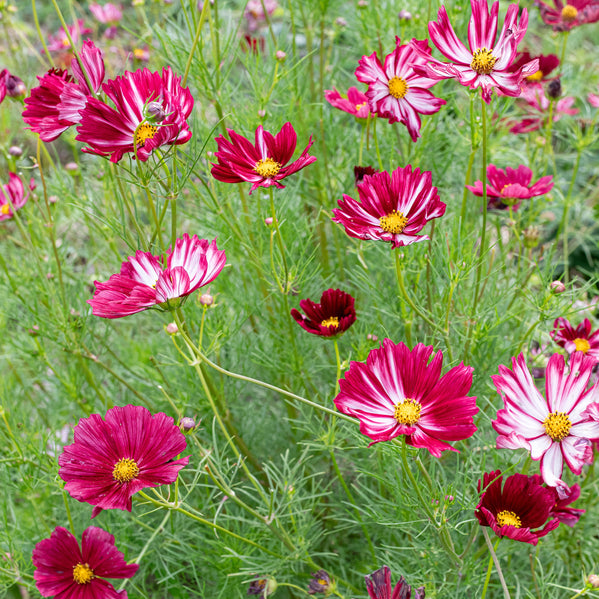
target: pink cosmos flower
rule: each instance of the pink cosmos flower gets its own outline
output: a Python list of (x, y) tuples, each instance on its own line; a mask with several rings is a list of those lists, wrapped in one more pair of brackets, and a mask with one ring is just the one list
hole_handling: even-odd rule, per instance
[(436, 187), (432, 186), (432, 177), (429, 171), (420, 172), (418, 167), (413, 172), (410, 164), (403, 168), (399, 167), (390, 175), (385, 171), (371, 175), (365, 175), (361, 183), (357, 185), (360, 202), (345, 194), (338, 204), (340, 208), (333, 210), (334, 215), (333, 221), (342, 224), (349, 236), (356, 238), (388, 241), (392, 243), (392, 248), (403, 246), (429, 239), (428, 235), (417, 235), (430, 219), (441, 217), (445, 212), (446, 206), (440, 199)]
[(560, 317), (554, 321), (554, 328), (550, 334), (553, 340), (571, 354), (575, 352), (580, 352), (599, 361), (599, 330), (592, 332), (592, 325), (588, 318), (575, 328), (572, 325), (566, 318)]
[[(523, 133), (528, 133), (545, 127), (549, 114), (550, 101), (546, 96), (542, 86), (539, 84), (526, 86), (523, 88), (522, 99), (525, 102), (524, 109), (525, 116), (514, 121), (510, 122), (510, 132), (518, 134)], [(578, 114), (579, 110), (575, 108), (571, 108), (575, 101), (575, 97), (564, 97), (555, 103), (553, 109), (553, 121), (557, 122), (565, 115), (573, 115)]]
[(434, 347), (417, 344), (412, 351), (403, 343), (395, 344), (390, 339), (385, 339), (382, 347), (370, 351), (366, 363), (352, 362), (340, 384), (340, 392), (334, 401), (339, 411), (359, 419), (361, 432), (377, 442), (389, 440), (404, 434), (409, 445), (426, 448), (433, 456), (440, 457), (443, 450), (458, 451), (444, 441), (455, 441), (469, 438), (477, 429), (473, 422), (473, 416), (477, 413), (476, 398), (466, 396), (471, 387), (473, 369), (461, 363), (441, 377), (443, 356), (441, 351), (437, 352), (433, 360), (429, 362)]
[(262, 0), (249, 0), (246, 5), (244, 13), (245, 22), (247, 31), (251, 33), (256, 31), (264, 24), (266, 20), (264, 9), (266, 7), (266, 12), (270, 17), (279, 6), (277, 0), (264, 0), (264, 5)]
[(401, 45), (400, 39), (396, 36), (396, 49), (385, 57), (384, 66), (380, 61), (376, 53), (361, 58), (355, 73), (358, 80), (369, 85), (366, 93), (371, 111), (381, 117), (388, 119), (390, 123), (401, 122), (406, 126), (414, 143), (420, 136), (421, 120), (419, 114), (429, 115), (438, 112), (447, 101), (435, 97), (428, 89), (437, 83), (438, 79), (418, 74), (414, 68), (418, 66), (424, 67), (431, 58), (431, 52), (427, 40), (421, 41), (413, 39), (408, 45)]
[(30, 126), (31, 130), (38, 133), (42, 141), (49, 142), (55, 140), (67, 129), (81, 120), (80, 112), (85, 106), (88, 97), (99, 90), (105, 75), (103, 52), (91, 41), (85, 41), (81, 49), (80, 55), (83, 65), (92, 86), (90, 90), (85, 77), (76, 58), (72, 58), (71, 65), (75, 78), (65, 70), (51, 69), (43, 76), (38, 78), (40, 85), (32, 89), (29, 97), (25, 99), (25, 109), (23, 113), (23, 121)]
[(114, 536), (98, 527), (90, 526), (82, 534), (81, 549), (76, 538), (64, 527), (56, 527), (50, 537), (37, 543), (32, 554), (32, 560), (35, 567), (34, 577), (37, 589), (43, 597), (52, 597), (59, 599), (127, 599), (126, 591), (116, 591), (113, 586), (104, 579), (123, 579), (133, 577), (139, 568), (139, 564), (127, 564), (121, 551), (116, 548)]
[[(7, 220), (13, 217), (15, 211), (20, 209), (27, 201), (29, 197), (29, 191), (26, 194), (22, 181), (15, 173), (9, 172), (9, 183), (0, 186), (0, 222)], [(33, 178), (31, 179), (29, 187), (32, 191), (35, 187)]]
[(403, 576), (399, 580), (394, 589), (391, 582), (391, 572), (389, 566), (384, 566), (369, 575), (365, 576), (367, 589), (370, 599), (425, 599), (425, 590), (424, 586), (420, 587), (414, 591), (413, 596), (411, 587), (408, 585)]
[(109, 409), (104, 419), (98, 414), (93, 414), (87, 418), (82, 418), (74, 428), (74, 443), (65, 447), (59, 459), (59, 475), (65, 482), (65, 488), (76, 500), (94, 505), (92, 519), (104, 509), (118, 509), (132, 511), (132, 495), (145, 488), (174, 483), (179, 472), (189, 461), (189, 456), (175, 460), (186, 448), (186, 439), (172, 418), (163, 413), (152, 414), (143, 406), (126, 405)]
[(347, 93), (347, 97), (342, 96), (335, 88), (332, 90), (325, 90), (325, 99), (334, 107), (353, 115), (357, 118), (366, 119), (370, 114), (367, 95), (354, 87), (350, 87)]
[(354, 306), (354, 298), (349, 294), (337, 289), (328, 289), (323, 292), (319, 304), (308, 299), (300, 300), (300, 307), (304, 311), (305, 317), (296, 309), (291, 309), (291, 315), (301, 327), (309, 333), (325, 337), (332, 337), (344, 333), (356, 320), (356, 314)]
[(518, 473), (507, 477), (504, 484), (500, 469), (483, 475), (483, 480), (478, 480), (478, 491), (483, 493), (474, 513), (482, 526), (490, 526), (499, 537), (507, 537), (518, 541), (537, 545), (539, 538), (546, 535), (557, 527), (560, 521), (556, 516), (548, 522), (555, 503), (555, 490), (542, 486), (538, 476), (528, 476)]
[(76, 139), (89, 145), (82, 151), (109, 157), (111, 162), (118, 162), (125, 153), (132, 152), (137, 160), (146, 161), (154, 149), (163, 145), (182, 144), (188, 142), (192, 135), (187, 122), (193, 108), (194, 102), (188, 88), (181, 88), (180, 77), (174, 75), (170, 67), (165, 67), (160, 75), (157, 71), (153, 73), (146, 68), (124, 74), (103, 84), (102, 88), (107, 97), (113, 102), (114, 108), (96, 98), (89, 98), (81, 114), (81, 122), (77, 129), (78, 134)]
[(553, 0), (554, 7), (541, 0), (535, 0), (535, 3), (539, 8), (542, 20), (547, 24), (552, 26), (554, 31), (570, 31), (572, 28), (583, 24), (595, 22), (599, 20), (599, 3), (595, 0), (567, 0), (566, 5), (560, 0)]
[(539, 70), (535, 73), (524, 78), (522, 82), (524, 84), (533, 84), (548, 80), (548, 75), (558, 67), (560, 63), (559, 59), (555, 54), (543, 55), (532, 55), (528, 52), (520, 52), (516, 55), (515, 60), (509, 68), (509, 71), (514, 72), (518, 71), (527, 64), (536, 59), (539, 61)]
[(487, 0), (471, 0), (472, 14), (469, 22), (468, 33), (469, 51), (457, 37), (452, 27), (444, 5), (439, 8), (437, 22), (429, 22), (429, 32), (431, 40), (444, 56), (453, 62), (445, 63), (433, 58), (423, 67), (416, 67), (417, 71), (439, 80), (446, 78), (456, 78), (463, 85), (473, 89), (481, 88), (482, 98), (486, 103), (490, 103), (492, 91), (495, 87), (504, 95), (516, 97), (520, 95), (522, 78), (535, 74), (539, 69), (538, 59), (523, 66), (518, 72), (509, 72), (517, 52), (517, 46), (526, 33), (528, 22), (528, 13), (526, 8), (522, 9), (522, 14), (518, 23), (518, 4), (509, 4), (501, 33), (497, 36), (499, 1), (493, 2), (490, 13)]
[[(528, 199), (548, 193), (554, 186), (552, 175), (543, 177), (531, 186), (532, 176), (532, 169), (520, 164), (517, 169), (506, 167), (505, 171), (490, 163), (487, 168), (488, 183), (487, 188), (488, 208), (502, 210), (511, 206), (515, 212), (520, 205), (522, 199)], [(465, 185), (475, 196), (483, 197), (483, 183), (478, 179), (473, 186)]]
[(588, 93), (588, 100), (592, 107), (599, 108), (599, 94)]
[(88, 7), (96, 19), (101, 23), (109, 25), (109, 26), (104, 33), (105, 38), (112, 39), (116, 37), (117, 29), (116, 25), (122, 18), (122, 5), (115, 5), (111, 3), (107, 3), (103, 6), (95, 3)]
[[(47, 47), (49, 51), (59, 51), (70, 50), (70, 43), (63, 27), (57, 33), (53, 35), (49, 35), (47, 42)], [(84, 26), (84, 22), (83, 19), (79, 19), (76, 23), (66, 26), (68, 27), (68, 31), (75, 45), (79, 45), (79, 43), (81, 36), (91, 33), (92, 29)]]
[(280, 132), (274, 136), (260, 125), (255, 132), (255, 145), (231, 129), (227, 129), (231, 142), (221, 135), (216, 138), (218, 149), (215, 155), (218, 160), (216, 164), (212, 163), (211, 173), (219, 181), (230, 183), (252, 182), (250, 194), (257, 188), (274, 186), (281, 189), (285, 187), (279, 181), (304, 168), (315, 161), (316, 157), (310, 156), (308, 152), (313, 142), (311, 136), (306, 147), (298, 159), (287, 165), (291, 159), (295, 150), (297, 142), (297, 135), (291, 123), (287, 122), (283, 126)]
[(198, 289), (212, 282), (220, 273), (226, 262), (225, 252), (217, 249), (216, 240), (211, 241), (185, 234), (182, 238), (176, 240), (174, 252), (169, 247), (165, 264), (161, 258), (148, 252), (137, 251), (135, 255), (130, 257), (122, 265), (120, 273), (112, 275), (108, 281), (103, 283), (95, 281), (96, 289), (93, 299), (87, 301), (92, 307), (94, 315), (105, 318), (121, 318), (151, 308), (172, 309), (178, 307), (186, 297)]
[(599, 389), (597, 384), (586, 390), (596, 360), (586, 356), (581, 352), (575, 352), (570, 358), (570, 372), (566, 374), (564, 356), (555, 353), (549, 360), (546, 371), (546, 400), (534, 385), (533, 379), (526, 365), (524, 354), (512, 359), (512, 371), (500, 364), (499, 374), (491, 377), (504, 402), (504, 408), (498, 411), (496, 420), (491, 423), (498, 434), (497, 448), (517, 449), (522, 448), (528, 450), (533, 460), (540, 460), (541, 475), (548, 486), (556, 487), (561, 498), (567, 486), (561, 479), (564, 461), (575, 474), (580, 475), (584, 464), (592, 461), (592, 441), (599, 440), (599, 422), (594, 422), (587, 411), (599, 398)]

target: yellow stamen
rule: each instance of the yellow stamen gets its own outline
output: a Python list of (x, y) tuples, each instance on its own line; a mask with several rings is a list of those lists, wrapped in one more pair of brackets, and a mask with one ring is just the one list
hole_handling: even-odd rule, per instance
[(534, 73), (526, 78), (527, 81), (532, 82), (536, 82), (541, 81), (544, 75), (543, 71), (539, 70)]
[(142, 60), (146, 57), (146, 50), (145, 50), (141, 48), (134, 48), (133, 51), (133, 55), (135, 59)]
[(566, 437), (567, 437), (572, 426), (571, 422), (567, 414), (560, 412), (556, 412), (554, 413), (549, 413), (543, 423), (547, 435), (550, 436), (553, 441), (560, 442)]
[(492, 52), (485, 47), (476, 50), (473, 54), (473, 59), (470, 66), (476, 72), (480, 75), (484, 74), (487, 75), (491, 73), (497, 60), (492, 54)]
[(132, 459), (128, 458), (123, 458), (116, 463), (113, 470), (113, 479), (120, 483), (127, 483), (136, 478), (139, 474), (139, 469), (136, 462)]
[(401, 234), (407, 225), (409, 220), (400, 212), (394, 210), (389, 214), (380, 218), (379, 221), (381, 227), (383, 231), (388, 232), (394, 234)]
[(499, 526), (511, 525), (519, 529), (522, 525), (521, 519), (512, 511), (507, 510), (503, 510), (497, 514), (496, 519)]
[(417, 400), (410, 398), (405, 398), (403, 402), (399, 402), (395, 407), (394, 416), (398, 423), (404, 425), (413, 426), (419, 420), (421, 409), (421, 404)]
[(269, 157), (259, 160), (255, 165), (253, 170), (257, 172), (261, 176), (267, 179), (275, 177), (278, 173), (282, 167), (282, 164), (276, 161)]
[(134, 145), (138, 148), (143, 147), (146, 139), (152, 139), (155, 135), (158, 129), (159, 128), (146, 122), (144, 122), (139, 125), (135, 131), (134, 136)]
[(318, 584), (322, 585), (323, 586), (327, 586), (328, 584), (328, 582), (322, 578), (317, 580)]
[(409, 88), (406, 81), (404, 79), (394, 76), (388, 81), (389, 92), (394, 98), (398, 99), (402, 99), (407, 93)]
[(355, 106), (356, 111), (360, 111), (365, 105), (366, 107), (367, 102), (366, 102), (359, 104)]
[(581, 338), (577, 338), (573, 341), (574, 345), (575, 343), (576, 351), (580, 351), (584, 353), (585, 354), (589, 351), (590, 347), (591, 347), (589, 341), (586, 339)]
[(73, 567), (73, 578), (76, 583), (81, 585), (89, 583), (95, 576), (92, 569), (91, 569), (88, 564), (79, 563)]
[(578, 14), (578, 10), (572, 5), (566, 4), (563, 8), (561, 12), (562, 21), (563, 20), (567, 22), (571, 22), (576, 19)]
[(9, 204), (2, 204), (4, 205), (0, 206), (0, 214), (3, 215), (8, 215), (10, 212), (10, 208)]
[(321, 326), (327, 327), (332, 326), (338, 327), (339, 325), (339, 319), (336, 317), (331, 317), (327, 319), (326, 319), (321, 322)]

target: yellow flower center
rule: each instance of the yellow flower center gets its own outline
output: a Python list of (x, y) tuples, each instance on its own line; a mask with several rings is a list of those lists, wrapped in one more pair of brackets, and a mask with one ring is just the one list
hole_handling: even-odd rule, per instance
[(394, 416), (398, 423), (404, 425), (413, 426), (419, 420), (421, 409), (421, 405), (417, 400), (410, 398), (405, 398), (403, 402), (399, 402), (395, 407)]
[(364, 102), (355, 106), (356, 111), (360, 111), (365, 105), (366, 107), (367, 102)]
[(519, 529), (522, 525), (521, 519), (512, 511), (507, 510), (503, 510), (497, 514), (496, 519), (499, 526), (511, 525)]
[(152, 139), (155, 135), (158, 129), (159, 128), (146, 122), (144, 122), (139, 125), (135, 131), (134, 136), (134, 145), (138, 148), (143, 147), (146, 139)]
[(492, 54), (492, 52), (485, 47), (476, 50), (473, 54), (473, 59), (470, 66), (476, 72), (480, 75), (484, 74), (487, 75), (491, 73), (495, 64), (497, 59)]
[(327, 327), (332, 326), (338, 327), (339, 325), (339, 319), (336, 317), (331, 317), (327, 319), (326, 319), (321, 322), (321, 326)]
[(589, 351), (590, 347), (590, 342), (586, 339), (581, 338), (577, 338), (573, 340), (574, 345), (575, 343), (576, 351), (580, 351), (584, 353), (585, 354)]
[(123, 458), (116, 463), (113, 470), (113, 479), (120, 483), (127, 483), (136, 478), (139, 474), (139, 469), (136, 462), (132, 459), (128, 458)]
[(544, 75), (543, 71), (539, 70), (537, 71), (531, 75), (526, 77), (526, 80), (530, 82), (536, 82), (540, 81), (543, 77)]
[(383, 231), (388, 232), (394, 234), (401, 234), (407, 225), (409, 220), (400, 212), (394, 210), (389, 214), (380, 218), (379, 221), (381, 227)]
[(64, 38), (61, 43), (66, 48), (70, 47), (70, 43), (68, 39), (69, 38)]
[(76, 583), (81, 585), (89, 583), (95, 576), (92, 570), (87, 563), (79, 563), (73, 567), (73, 578)]
[(8, 215), (10, 212), (10, 208), (9, 204), (2, 204), (4, 205), (0, 206), (0, 214), (4, 215)]
[(140, 48), (134, 48), (133, 51), (133, 57), (139, 60), (143, 60), (146, 55), (146, 51), (144, 49)]
[(260, 160), (255, 165), (253, 170), (257, 172), (261, 176), (267, 179), (275, 177), (278, 173), (282, 167), (281, 163), (274, 161), (272, 158), (268, 157)]
[(321, 578), (317, 580), (318, 584), (322, 585), (323, 586), (327, 586), (328, 584), (329, 583), (325, 580)]
[(407, 83), (404, 79), (395, 76), (388, 81), (389, 92), (393, 97), (397, 99), (401, 99), (405, 96), (409, 89)]
[(578, 10), (574, 6), (567, 4), (562, 8), (561, 15), (563, 21), (569, 22), (573, 21), (577, 18)]
[(554, 441), (560, 442), (568, 435), (572, 425), (570, 420), (567, 414), (561, 412), (549, 413), (549, 414), (543, 423), (546, 433)]

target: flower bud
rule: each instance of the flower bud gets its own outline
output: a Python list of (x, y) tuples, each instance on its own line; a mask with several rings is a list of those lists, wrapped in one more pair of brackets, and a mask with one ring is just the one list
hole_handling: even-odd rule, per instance
[(526, 228), (523, 232), (524, 238), (524, 243), (525, 247), (529, 248), (533, 248), (537, 246), (539, 242), (540, 236), (539, 229), (535, 226), (531, 226)]
[(260, 118), (264, 118), (266, 115), (266, 111), (263, 109), (258, 110), (258, 113), (257, 113)]
[(166, 327), (166, 331), (169, 335), (173, 335), (178, 333), (179, 330), (177, 324), (174, 322), (170, 322)]
[(337, 26), (342, 28), (347, 26), (348, 24), (347, 20), (345, 18), (341, 17), (337, 17), (335, 21), (335, 23)]
[(547, 94), (550, 98), (554, 99), (558, 99), (562, 95), (562, 91), (561, 80), (558, 78), (549, 82), (547, 89)]
[(196, 423), (194, 419), (190, 417), (182, 417), (180, 423), (180, 427), (184, 432), (188, 432), (193, 430), (196, 426)]
[(266, 217), (264, 220), (265, 225), (269, 226), (273, 225), (274, 219), (273, 221), (273, 217)]
[(208, 307), (214, 304), (214, 298), (211, 294), (207, 293), (205, 293), (200, 296), (199, 301), (201, 305)]
[(155, 101), (150, 101), (146, 106), (144, 111), (144, 115), (146, 119), (149, 123), (158, 123), (163, 122), (167, 115), (163, 107), (160, 103)]
[(556, 281), (551, 282), (549, 286), (551, 291), (555, 294), (560, 294), (566, 291), (566, 288), (563, 282), (558, 280), (554, 280)]
[(399, 19), (408, 21), (412, 19), (412, 14), (408, 11), (404, 9), (403, 9), (399, 11), (398, 17)]
[(23, 155), (23, 149), (18, 146), (11, 146), (8, 151), (9, 155), (10, 155), (17, 158)]
[(588, 582), (592, 587), (593, 588), (599, 588), (599, 575), (594, 574), (590, 574), (588, 578)]
[(264, 598), (265, 598), (272, 594), (276, 591), (278, 584), (274, 578), (264, 578), (256, 576), (249, 586), (247, 593), (249, 595), (259, 595)]
[(72, 173), (76, 173), (79, 169), (79, 167), (77, 163), (73, 162), (68, 162), (64, 167), (67, 172)]
[(13, 75), (8, 75), (5, 82), (7, 96), (18, 99), (22, 98), (27, 94), (27, 89), (24, 83), (20, 78)]
[(280, 50), (278, 50), (275, 55), (275, 56), (277, 60), (282, 62), (285, 61), (286, 57), (286, 53), (284, 51)]

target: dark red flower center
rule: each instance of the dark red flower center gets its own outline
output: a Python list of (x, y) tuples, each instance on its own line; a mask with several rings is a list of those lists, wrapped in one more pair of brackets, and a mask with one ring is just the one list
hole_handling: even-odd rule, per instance
[(503, 526), (510, 525), (519, 528), (522, 526), (521, 520), (514, 511), (507, 510), (502, 510), (497, 514), (496, 518), (498, 526)]
[(397, 99), (401, 99), (405, 96), (409, 89), (406, 80), (395, 76), (389, 80), (388, 85), (390, 95)]
[(88, 564), (79, 563), (73, 567), (73, 579), (77, 584), (82, 585), (89, 583), (95, 576), (92, 569), (91, 569)]
[(134, 136), (134, 144), (138, 149), (144, 146), (146, 139), (152, 139), (155, 135), (158, 129), (157, 127), (146, 122), (144, 122), (139, 125), (135, 131)]
[(324, 320), (321, 322), (321, 326), (326, 327), (334, 326), (337, 327), (339, 326), (339, 320), (338, 318), (334, 316)]
[(547, 434), (553, 441), (560, 442), (568, 435), (572, 425), (570, 420), (567, 414), (560, 412), (553, 413), (549, 413), (543, 423)]
[(407, 225), (409, 220), (400, 212), (394, 210), (389, 214), (380, 218), (379, 221), (381, 227), (383, 231), (388, 232), (392, 234), (401, 234)]
[(139, 468), (137, 464), (133, 459), (127, 458), (123, 458), (116, 463), (113, 470), (113, 479), (120, 483), (128, 483), (139, 475)]
[(487, 75), (491, 73), (495, 65), (497, 59), (493, 55), (491, 51), (485, 47), (478, 49), (473, 53), (473, 59), (470, 66), (476, 72), (480, 75)]
[(566, 4), (562, 9), (561, 14), (562, 20), (567, 22), (571, 22), (576, 19), (578, 14), (578, 10), (572, 5)]
[(580, 351), (586, 354), (589, 350), (591, 346), (588, 340), (583, 338), (577, 338), (573, 340), (574, 346), (575, 344), (576, 351)]
[(403, 401), (396, 404), (394, 412), (394, 417), (398, 423), (403, 425), (412, 426), (417, 423), (420, 417), (421, 405), (419, 401), (411, 398), (405, 398)]
[(283, 165), (269, 157), (266, 158), (260, 160), (256, 164), (253, 170), (259, 174), (262, 177), (266, 179), (272, 178), (276, 176), (280, 170)]

